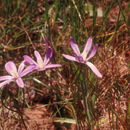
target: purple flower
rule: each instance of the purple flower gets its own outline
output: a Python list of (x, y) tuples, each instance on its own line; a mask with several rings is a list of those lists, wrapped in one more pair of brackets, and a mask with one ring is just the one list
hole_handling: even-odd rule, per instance
[(62, 54), (66, 59), (80, 63), (86, 64), (86, 65), (90, 67), (90, 68), (98, 77), (102, 78), (102, 75), (99, 71), (95, 66), (96, 65), (94, 65), (90, 62), (88, 61), (94, 56), (95, 56), (97, 49), (98, 45), (97, 47), (97, 44), (93, 46), (93, 49), (92, 46), (92, 38), (90, 38), (88, 39), (86, 44), (82, 53), (81, 54), (78, 46), (76, 43), (75, 44), (72, 38), (71, 39), (70, 44), (72, 49), (73, 49), (74, 52), (76, 56), (72, 56), (64, 54)]
[(59, 64), (48, 64), (52, 56), (53, 52), (51, 48), (48, 48), (48, 49), (45, 55), (44, 60), (42, 58), (38, 51), (34, 51), (34, 54), (36, 58), (36, 61), (35, 61), (30, 57), (26, 55), (24, 57), (25, 62), (29, 64), (31, 64), (29, 65), (34, 67), (34, 70), (41, 71), (43, 71), (50, 68), (61, 67), (61, 65)]
[(33, 67), (29, 67), (25, 68), (25, 65), (23, 61), (19, 66), (17, 71), (17, 69), (16, 66), (13, 61), (10, 61), (6, 63), (5, 66), (6, 71), (11, 75), (4, 76), (0, 76), (0, 87), (2, 87), (7, 84), (8, 84), (13, 81), (15, 81), (19, 87), (23, 88), (24, 86), (24, 84), (22, 78), (24, 76), (31, 72), (32, 68)]

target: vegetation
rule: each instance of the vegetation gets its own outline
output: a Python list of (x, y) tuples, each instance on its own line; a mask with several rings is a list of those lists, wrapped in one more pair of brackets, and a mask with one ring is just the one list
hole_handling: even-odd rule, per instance
[[(2, 77), (0, 77), (0, 129), (5, 130), (24, 129), (28, 130), (47, 129), (71, 129), (92, 130), (96, 129), (107, 130), (125, 130), (130, 129), (130, 98), (129, 94), (130, 80), (130, 75), (129, 71), (130, 63), (130, 12), (130, 3), (126, 0), (86, 0), (24, 0), (24, 2), (21, 0), (1, 0), (0, 5), (0, 76), (7, 76), (6, 66), (10, 67), (10, 61), (14, 63), (18, 67), (25, 58), (25, 55), (30, 57), (35, 60), (38, 56), (34, 57), (34, 51), (39, 53), (43, 59), (43, 63), (49, 47), (53, 53), (53, 56), (49, 51), (49, 63), (58, 65), (57, 68), (46, 69), (42, 71), (40, 71), (36, 68), (25, 76), (21, 76), (24, 82), (24, 86), (18, 83), (16, 77), (10, 72), (14, 69), (9, 69), (9, 72), (13, 78), (13, 82), (7, 83), (3, 86), (3, 82)], [(73, 62), (66, 59), (63, 55), (64, 54), (75, 56), (74, 50), (70, 43), (70, 38), (73, 37), (74, 41), (78, 46), (81, 52), (83, 51), (86, 44), (87, 39), (92, 37), (94, 46), (98, 45), (97, 53), (90, 61), (95, 65), (101, 74), (100, 76), (94, 74), (90, 68), (82, 62)], [(29, 65), (25, 63), (25, 69)], [(4, 81), (8, 81), (5, 78)]]

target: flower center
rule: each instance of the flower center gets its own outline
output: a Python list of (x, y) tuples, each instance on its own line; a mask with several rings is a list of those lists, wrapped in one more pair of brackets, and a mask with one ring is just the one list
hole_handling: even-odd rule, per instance
[(45, 67), (44, 66), (43, 60), (38, 60), (37, 63), (38, 63), (38, 67), (41, 69)]
[(83, 63), (84, 61), (83, 57), (81, 56), (76, 56), (76, 58), (79, 62)]
[(17, 72), (13, 72), (13, 76), (14, 78), (18, 78), (19, 76)]

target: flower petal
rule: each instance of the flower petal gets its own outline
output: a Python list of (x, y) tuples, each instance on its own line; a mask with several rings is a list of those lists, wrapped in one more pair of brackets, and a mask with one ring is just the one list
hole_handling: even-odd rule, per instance
[(38, 51), (34, 51), (34, 54), (37, 60), (37, 63), (43, 64), (43, 60), (39, 52)]
[(25, 65), (24, 62), (26, 61), (24, 61), (19, 65), (18, 70), (18, 74), (20, 75), (24, 69)]
[(48, 63), (50, 60), (53, 54), (53, 52), (51, 48), (48, 48), (48, 49), (45, 55), (44, 60), (44, 65), (48, 64)]
[(48, 69), (57, 67), (61, 67), (61, 65), (59, 64), (52, 64), (45, 66), (45, 69)]
[(12, 81), (14, 80), (7, 80), (0, 83), (0, 88), (7, 84), (8, 84)]
[(70, 40), (71, 49), (72, 48), (74, 52), (78, 57), (80, 55), (80, 51), (78, 46), (75, 42), (74, 44), (74, 41), (72, 37)]
[(82, 55), (85, 60), (92, 46), (92, 38), (90, 38), (92, 37), (88, 38), (87, 42), (81, 55)]
[(98, 45), (97, 44), (95, 45), (94, 46), (90, 54), (87, 59), (88, 60), (92, 58), (94, 55), (95, 57), (95, 55), (97, 51)]
[(99, 71), (91, 62), (87, 62), (86, 65), (88, 65), (93, 72), (99, 77), (102, 78), (102, 75)]
[(39, 52), (38, 51), (34, 51), (34, 54), (37, 60), (43, 60)]
[(35, 65), (31, 65), (29, 66), (22, 71), (19, 75), (21, 76), (19, 77), (22, 77), (30, 73), (36, 69), (38, 67)]
[(10, 74), (15, 77), (17, 74), (18, 76), (16, 65), (15, 66), (14, 62), (10, 61), (6, 63), (5, 66), (6, 71)]
[(14, 77), (8, 75), (6, 76), (0, 76), (0, 81), (8, 80), (12, 80)]
[(77, 61), (76, 57), (64, 54), (62, 54), (62, 56), (69, 60), (78, 62), (78, 59)]
[(30, 56), (26, 55), (22, 56), (24, 57), (24, 61), (28, 63), (29, 64), (35, 64), (36, 65), (37, 64)]
[(23, 88), (24, 86), (23, 80), (21, 78), (17, 78), (19, 79), (16, 79), (16, 82), (19, 87)]

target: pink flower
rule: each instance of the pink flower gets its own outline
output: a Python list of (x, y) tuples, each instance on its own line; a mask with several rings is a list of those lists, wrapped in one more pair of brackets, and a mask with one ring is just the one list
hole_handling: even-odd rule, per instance
[(44, 70), (57, 67), (61, 67), (61, 65), (59, 64), (49, 64), (49, 62), (52, 56), (53, 52), (51, 48), (48, 48), (48, 49), (45, 55), (44, 60), (42, 58), (38, 51), (34, 51), (34, 54), (36, 58), (36, 61), (35, 61), (30, 57), (26, 55), (24, 57), (24, 61), (29, 64), (30, 64), (30, 66), (34, 67), (34, 70), (40, 71), (44, 71)]
[(76, 56), (72, 56), (64, 54), (62, 54), (66, 59), (80, 63), (86, 64), (86, 65), (90, 67), (90, 68), (98, 77), (102, 78), (102, 75), (99, 71), (95, 66), (96, 65), (94, 65), (90, 62), (88, 61), (94, 56), (95, 56), (97, 49), (98, 46), (96, 45), (94, 45), (92, 49), (92, 38), (90, 38), (88, 39), (86, 44), (82, 53), (81, 54), (78, 46), (76, 43), (75, 44), (72, 38), (71, 39), (70, 44), (72, 49), (73, 49), (74, 52)]
[(22, 78), (24, 76), (31, 72), (33, 68), (31, 67), (29, 67), (25, 68), (25, 65), (23, 61), (19, 66), (17, 71), (17, 69), (16, 66), (13, 61), (10, 61), (6, 63), (5, 66), (6, 71), (11, 75), (4, 76), (0, 76), (0, 87), (2, 87), (7, 84), (8, 84), (13, 81), (15, 81), (19, 87), (23, 88), (24, 86), (24, 84)]

